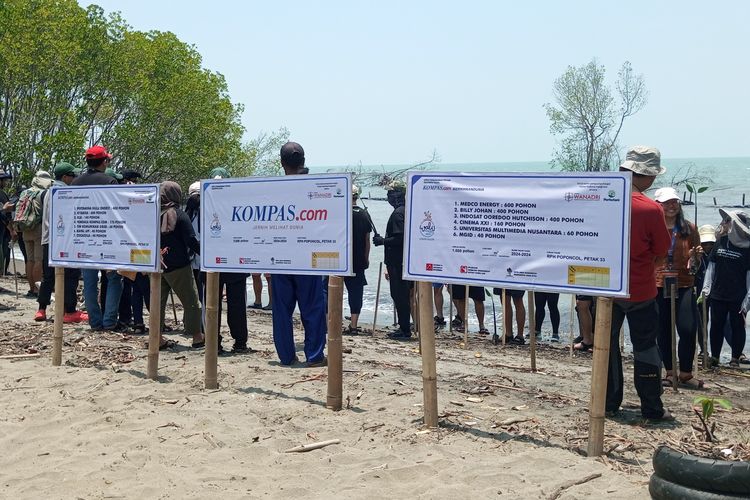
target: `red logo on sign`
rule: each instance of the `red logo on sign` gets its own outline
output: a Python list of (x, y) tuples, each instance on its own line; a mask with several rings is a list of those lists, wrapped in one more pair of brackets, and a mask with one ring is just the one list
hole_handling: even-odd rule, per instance
[(466, 273), (467, 271), (467, 266), (463, 265), (461, 266), (460, 267), (460, 273)]
[(221, 263), (221, 259), (220, 257), (216, 257), (216, 259), (215, 259), (217, 264)]
[(433, 269), (433, 264), (431, 263), (426, 263), (426, 270), (428, 271), (432, 271)]

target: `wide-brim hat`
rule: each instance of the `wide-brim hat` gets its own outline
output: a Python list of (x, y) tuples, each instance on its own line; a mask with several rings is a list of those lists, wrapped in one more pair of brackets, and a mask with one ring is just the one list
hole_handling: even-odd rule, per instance
[(743, 237), (747, 239), (750, 238), (750, 216), (746, 212), (737, 210), (727, 211), (720, 208), (719, 212), (723, 220), (729, 220), (734, 223), (733, 226), (741, 233), (743, 233)]
[(629, 170), (637, 174), (649, 176), (657, 176), (666, 172), (666, 167), (661, 165), (660, 155), (660, 151), (656, 148), (645, 146), (635, 146), (627, 152), (625, 161), (621, 164), (621, 168)]
[(716, 240), (716, 229), (713, 225), (707, 224), (708, 225), (703, 225), (699, 227), (698, 231), (701, 243), (714, 243)]

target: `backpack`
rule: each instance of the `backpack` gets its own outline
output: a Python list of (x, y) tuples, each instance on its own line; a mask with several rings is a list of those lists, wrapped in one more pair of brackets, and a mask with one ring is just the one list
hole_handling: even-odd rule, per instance
[(35, 187), (31, 187), (22, 192), (16, 205), (15, 215), (13, 221), (22, 232), (34, 229), (40, 225), (42, 221), (43, 193), (46, 191)]

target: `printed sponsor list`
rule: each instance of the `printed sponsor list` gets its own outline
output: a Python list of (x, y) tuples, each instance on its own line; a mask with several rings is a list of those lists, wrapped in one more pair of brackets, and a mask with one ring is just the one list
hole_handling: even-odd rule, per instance
[(350, 250), (351, 228), (351, 178), (347, 173), (296, 176), (206, 180), (202, 184), (201, 219), (210, 221), (207, 230), (201, 233), (201, 269), (208, 271), (235, 272), (268, 272), (280, 274), (325, 274), (350, 275), (352, 254)]
[(54, 187), (52, 191), (50, 230), (51, 245), (49, 262), (55, 266), (72, 266), (157, 272), (159, 264), (159, 193), (157, 184), (134, 186), (98, 186)]
[(595, 289), (602, 295), (626, 296), (627, 281), (622, 278), (626, 265), (630, 183), (626, 173), (601, 176), (518, 174), (481, 174), (411, 173), (409, 179), (408, 225), (407, 250), (405, 257), (405, 278), (462, 283), (492, 284), (524, 289), (557, 289), (581, 293)]

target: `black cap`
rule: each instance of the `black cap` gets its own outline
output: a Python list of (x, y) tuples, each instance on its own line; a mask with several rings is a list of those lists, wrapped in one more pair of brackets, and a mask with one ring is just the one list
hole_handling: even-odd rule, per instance
[(304, 166), (305, 162), (304, 150), (301, 145), (295, 142), (287, 142), (281, 147), (280, 154), (280, 158), (282, 166), (297, 168)]
[(142, 177), (141, 173), (138, 172), (134, 170), (125, 170), (121, 172), (120, 173), (124, 180), (134, 180)]
[(0, 170), (0, 179), (12, 179), (12, 174), (3, 170)]

